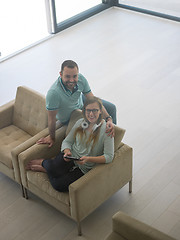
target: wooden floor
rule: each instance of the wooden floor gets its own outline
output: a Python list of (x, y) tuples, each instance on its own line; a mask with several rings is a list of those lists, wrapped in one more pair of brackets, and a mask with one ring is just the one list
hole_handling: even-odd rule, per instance
[(64, 59), (73, 59), (79, 63), (80, 70), (88, 79), (94, 94), (116, 104), (118, 113), (118, 125), (126, 129), (126, 133), (123, 141), (134, 148), (133, 193), (128, 194), (128, 186), (126, 186), (109, 199), (82, 222), (83, 232), (82, 238), (77, 236), (76, 224), (71, 220), (32, 194), (29, 200), (22, 199), (19, 185), (0, 173), (0, 239), (7, 240), (70, 240), (74, 239), (95, 240), (103, 240), (105, 236), (111, 232), (111, 219), (113, 214), (120, 210), (178, 239), (180, 239), (180, 50), (179, 46), (180, 40), (180, 24), (175, 22), (129, 11), (113, 8), (97, 15), (62, 32), (45, 42), (0, 64), (0, 105), (14, 98), (17, 86), (25, 85), (45, 94), (58, 75), (60, 64)]

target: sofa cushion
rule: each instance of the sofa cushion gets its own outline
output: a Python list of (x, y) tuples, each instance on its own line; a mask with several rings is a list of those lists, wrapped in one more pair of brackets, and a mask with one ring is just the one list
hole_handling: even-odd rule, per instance
[(47, 122), (47, 113), (45, 105), (45, 97), (37, 92), (26, 87), (18, 87), (16, 95), (15, 103), (14, 107), (13, 124), (18, 127), (25, 131), (32, 136), (36, 134), (47, 127), (48, 123)]
[(54, 189), (50, 183), (48, 176), (46, 173), (41, 172), (27, 171), (27, 177), (29, 182), (30, 182), (40, 189), (40, 193), (42, 191), (46, 193), (50, 196), (63, 203), (69, 206), (70, 205), (69, 194), (66, 192), (59, 192)]
[(0, 147), (1, 145), (0, 156), (1, 162), (7, 166), (9, 168), (13, 168), (12, 162), (11, 151), (17, 146), (29, 139), (31, 136), (24, 131), (13, 125), (10, 125), (10, 126), (0, 129)]

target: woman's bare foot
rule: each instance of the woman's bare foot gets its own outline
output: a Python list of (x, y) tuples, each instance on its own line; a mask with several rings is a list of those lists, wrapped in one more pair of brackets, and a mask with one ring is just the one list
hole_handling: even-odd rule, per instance
[(38, 166), (42, 167), (42, 163), (44, 159), (34, 159), (36, 160), (32, 160), (29, 162), (28, 163), (26, 167), (26, 170), (33, 170), (32, 167), (32, 166), (36, 165), (34, 166)]
[(43, 166), (37, 165), (32, 165), (31, 168), (32, 171), (45, 172), (46, 172), (46, 170)]

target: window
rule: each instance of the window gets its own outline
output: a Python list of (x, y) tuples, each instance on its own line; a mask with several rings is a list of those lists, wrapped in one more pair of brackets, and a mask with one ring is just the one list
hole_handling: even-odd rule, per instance
[(180, 4), (179, 0), (119, 0), (119, 4), (123, 4), (128, 5), (135, 7), (144, 9), (161, 13), (174, 16), (176, 17), (180, 17)]
[[(50, 36), (50, 33), (55, 33), (75, 24), (111, 6), (109, 4), (105, 4), (101, 3), (107, 1), (103, 0), (38, 0), (7, 0), (5, 1), (0, 1), (0, 7), (1, 11), (0, 18), (0, 29), (1, 33), (0, 44), (0, 61), (7, 58), (8, 56), (13, 55), (31, 46), (36, 44), (41, 41), (46, 37)], [(71, 19), (70, 21), (66, 20), (70, 18)], [(62, 22), (64, 24), (57, 24)]]
[(0, 18), (0, 30), (1, 34), (0, 41), (0, 50), (1, 54), (0, 59), (1, 59), (30, 45), (48, 36), (49, 34), (47, 28), (47, 24), (45, 7), (44, 0), (30, 0), (26, 1), (22, 0), (8, 0), (4, 1), (0, 1), (0, 7), (1, 11)]
[(93, 7), (97, 5), (102, 3), (102, 0), (69, 0), (63, 1), (57, 0), (55, 1), (56, 9), (56, 13), (57, 23), (61, 22), (84, 11)]

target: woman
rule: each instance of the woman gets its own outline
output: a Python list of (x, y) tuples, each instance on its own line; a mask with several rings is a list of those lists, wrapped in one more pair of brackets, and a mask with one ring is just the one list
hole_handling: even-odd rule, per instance
[[(43, 159), (33, 160), (29, 163), (27, 168), (31, 170), (47, 172), (50, 181), (53, 187), (57, 190), (61, 192), (67, 191), (70, 184), (78, 179), (85, 174), (90, 170), (97, 164), (108, 163), (112, 162), (114, 154), (114, 139), (106, 134), (106, 123), (102, 117), (102, 103), (100, 99), (96, 97), (92, 97), (91, 99), (87, 99), (84, 104), (82, 112), (83, 114), (83, 118), (78, 120), (75, 124), (66, 138), (62, 141), (61, 151), (58, 156), (54, 159)], [(75, 157), (76, 160), (69, 159), (69, 157)]]

